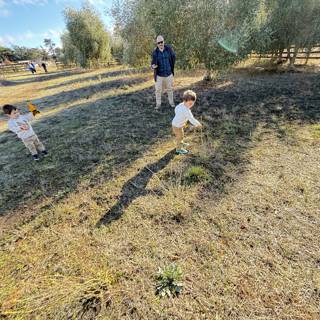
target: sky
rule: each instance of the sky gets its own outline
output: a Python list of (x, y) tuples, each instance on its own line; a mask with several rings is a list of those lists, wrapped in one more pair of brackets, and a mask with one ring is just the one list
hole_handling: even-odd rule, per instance
[[(16, 45), (30, 47), (40, 47), (43, 43), (44, 38), (51, 38), (55, 44), (61, 46), (60, 37), (65, 28), (65, 24), (62, 12), (67, 5), (76, 8), (80, 8), (83, 1), (71, 0), (0, 0), (0, 46), (10, 47), (12, 45)], [(106, 15), (106, 11), (110, 9), (112, 5), (112, 0), (88, 0), (96, 9), (100, 14), (103, 21), (107, 29), (112, 30), (112, 19)]]

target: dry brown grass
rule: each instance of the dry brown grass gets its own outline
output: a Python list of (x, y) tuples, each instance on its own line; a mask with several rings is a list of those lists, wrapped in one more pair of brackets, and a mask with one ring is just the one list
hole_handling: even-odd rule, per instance
[[(84, 105), (81, 96), (70, 102), (66, 111), (59, 105), (45, 107), (50, 116), (41, 118), (35, 126), (44, 136), (54, 129), (62, 128), (61, 136), (47, 140), (53, 152), (64, 150), (66, 158), (60, 162), (57, 154), (39, 164), (38, 169), (25, 165), (25, 155), (18, 157), (8, 172), (8, 158), (11, 162), (19, 151), (16, 141), (10, 142), (8, 133), (1, 133), (1, 160), (9, 184), (1, 187), (12, 194), (17, 180), (25, 181), (19, 191), (27, 193), (25, 198), (9, 199), (1, 218), (2, 228), (0, 262), (0, 314), (7, 319), (241, 319), (287, 319), (314, 320), (320, 317), (319, 195), (320, 168), (319, 137), (319, 75), (313, 73), (304, 75), (233, 75), (209, 84), (198, 82), (199, 78), (178, 76), (176, 81), (179, 88), (192, 87), (200, 96), (193, 112), (207, 125), (204, 131), (187, 133), (193, 153), (187, 157), (173, 156), (170, 132), (171, 109), (155, 115), (153, 108), (153, 89), (148, 89), (152, 82), (134, 83), (129, 89), (106, 87), (100, 92), (93, 92)], [(182, 267), (184, 288), (179, 298), (161, 299), (155, 295), (155, 276), (158, 269), (173, 262)], [(193, 166), (202, 167), (211, 178), (193, 183), (186, 183), (185, 174)], [(40, 180), (30, 185), (32, 171), (40, 175)], [(87, 74), (74, 75), (79, 82)], [(63, 78), (50, 85), (59, 85)], [(65, 192), (65, 182), (70, 189)], [(8, 150), (15, 155), (7, 156)], [(141, 75), (131, 75), (135, 79)]]

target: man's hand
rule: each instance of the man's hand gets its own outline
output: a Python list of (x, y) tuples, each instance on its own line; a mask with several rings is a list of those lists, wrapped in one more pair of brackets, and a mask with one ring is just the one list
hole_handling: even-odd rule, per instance
[(153, 64), (151, 66), (152, 69), (156, 69), (158, 66), (159, 65)]

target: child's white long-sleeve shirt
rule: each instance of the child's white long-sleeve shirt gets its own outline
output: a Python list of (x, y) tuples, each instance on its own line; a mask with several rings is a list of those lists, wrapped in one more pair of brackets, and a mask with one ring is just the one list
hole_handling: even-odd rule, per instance
[(175, 116), (173, 120), (172, 121), (172, 126), (179, 128), (183, 128), (187, 121), (189, 121), (195, 126), (199, 126), (200, 124), (200, 122), (194, 118), (194, 117), (190, 109), (183, 104), (185, 103), (181, 103), (175, 107)]
[[(33, 114), (31, 112), (27, 114), (21, 115), (16, 119), (9, 119), (8, 122), (8, 126), (9, 130), (17, 134), (17, 135), (20, 139), (24, 140), (36, 134), (35, 133), (32, 127), (29, 122), (30, 121), (34, 118)], [(22, 129), (21, 126), (27, 126), (27, 130)]]

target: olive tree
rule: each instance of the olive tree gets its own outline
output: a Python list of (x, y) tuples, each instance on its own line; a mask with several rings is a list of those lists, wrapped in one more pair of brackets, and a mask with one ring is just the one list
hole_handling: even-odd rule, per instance
[(101, 62), (108, 62), (111, 58), (109, 39), (109, 35), (104, 26), (99, 15), (89, 3), (85, 3), (80, 10), (72, 8), (66, 8), (64, 13), (68, 35), (68, 40), (76, 49), (75, 59), (83, 67), (89, 67), (98, 65)]

